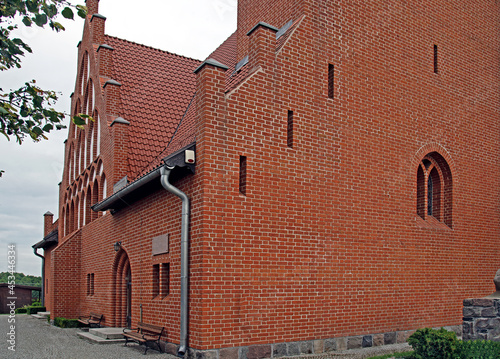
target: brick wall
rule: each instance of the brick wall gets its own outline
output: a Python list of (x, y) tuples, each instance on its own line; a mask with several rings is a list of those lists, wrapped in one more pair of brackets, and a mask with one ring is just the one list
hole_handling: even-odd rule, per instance
[[(323, 341), (323, 347), (336, 338), (352, 338), (352, 344), (368, 338), (396, 338), (420, 327), (456, 326), (462, 323), (462, 299), (491, 293), (490, 279), (497, 269), (500, 172), (498, 135), (499, 70), (498, 3), (477, 0), (457, 3), (342, 2), (312, 1), (239, 2), (239, 57), (250, 54), (248, 79), (226, 94), (224, 70), (206, 64), (197, 75), (196, 122), (197, 173), (174, 183), (192, 199), (191, 215), (189, 347), (199, 350), (234, 350), (262, 345), (296, 348), (294, 343)], [(66, 233), (51, 258), (54, 286), (49, 286), (54, 316), (74, 316), (91, 311), (103, 311), (107, 326), (123, 322), (123, 311), (117, 301), (125, 283), (117, 281), (116, 268), (128, 257), (132, 275), (132, 324), (142, 320), (168, 327), (167, 341), (178, 344), (180, 285), (180, 201), (156, 184), (140, 199), (114, 214), (106, 214), (77, 230), (63, 231), (64, 221), (59, 221), (60, 233)], [(452, 186), (451, 220), (447, 222), (425, 212), (417, 213), (417, 176), (426, 159), (441, 172), (436, 178), (444, 187), (438, 199)], [(276, 38), (264, 27), (245, 37), (249, 29), (262, 20), (277, 28), (294, 18), (297, 27), (278, 53), (273, 53)], [(101, 158), (106, 176), (117, 179), (113, 158), (123, 157), (108, 131), (101, 140)], [(153, 295), (153, 264), (170, 263), (171, 291), (164, 299)], [(170, 253), (152, 257), (151, 238), (164, 234), (170, 234)], [(75, 188), (69, 187), (68, 167), (63, 178), (61, 197), (72, 198)], [(240, 193), (240, 157), (246, 157), (246, 190)], [(104, 102), (99, 102), (101, 125), (111, 123)], [(94, 294), (87, 294), (87, 275), (94, 274)], [(85, 34), (80, 49), (81, 57), (92, 45)], [(438, 45), (438, 73), (434, 72), (434, 45)], [(121, 240), (123, 252), (114, 253), (113, 244)], [(293, 111), (293, 134), (288, 125), (289, 111)], [(72, 151), (73, 138), (67, 142), (67, 157)], [(88, 169), (89, 179), (99, 164)], [(61, 204), (60, 216), (68, 208)], [(423, 191), (424, 204), (430, 197)], [(108, 196), (113, 182), (108, 181)], [(427, 180), (419, 187), (428, 188)]]
[[(191, 345), (207, 348), (349, 336), (461, 324), (461, 301), (471, 293), (490, 293), (489, 279), (496, 270), (498, 209), (498, 169), (497, 111), (494, 104), (500, 93), (490, 85), (498, 81), (498, 39), (493, 35), (498, 27), (498, 5), (483, 1), (467, 2), (457, 6), (444, 4), (316, 1), (308, 7), (303, 21), (267, 69), (255, 72), (234, 91), (221, 98), (218, 72), (198, 74), (206, 92), (204, 106), (214, 111), (199, 115), (204, 128), (197, 166), (204, 178), (203, 255), (204, 331), (191, 338)], [(428, 215), (424, 220), (416, 213), (417, 171), (421, 159), (434, 152), (440, 153), (449, 167), (453, 178), (453, 225), (449, 227)], [(240, 155), (247, 158), (246, 197), (238, 192)], [(294, 147), (287, 146), (287, 111), (294, 111)], [(328, 64), (335, 65), (333, 100), (328, 97)], [(433, 44), (438, 44), (439, 73), (434, 73)], [(253, 21), (266, 20), (276, 27), (268, 13), (260, 13)], [(477, 258), (488, 268), (481, 273), (475, 265)]]

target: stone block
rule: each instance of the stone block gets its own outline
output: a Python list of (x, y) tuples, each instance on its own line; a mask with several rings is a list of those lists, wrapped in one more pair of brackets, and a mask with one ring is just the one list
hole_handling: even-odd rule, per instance
[(313, 343), (313, 353), (317, 354), (322, 353), (324, 353), (324, 340), (314, 340)]
[(363, 340), (363, 336), (357, 336), (353, 337), (348, 337), (347, 342), (347, 349), (358, 349), (362, 347)]
[(277, 344), (274, 344), (273, 347), (273, 357), (275, 358), (287, 356), (287, 347), (286, 343), (281, 343)]
[(488, 324), (487, 329), (496, 329), (500, 327), (500, 318), (492, 318), (488, 320)]
[(473, 299), (467, 299), (463, 300), (463, 306), (472, 306), (473, 304)]
[(487, 307), (495, 305), (493, 299), (489, 299), (481, 298), (479, 299), (473, 299), (473, 304), (474, 306), (478, 306)]
[(365, 335), (364, 337), (363, 335), (362, 346), (363, 348), (372, 347), (373, 345), (373, 339), (372, 335)]
[(464, 320), (462, 329), (463, 327), (462, 335), (463, 339), (470, 339), (472, 338), (474, 333), (473, 328), (474, 330), (473, 322), (471, 321), (465, 321)]
[(396, 338), (397, 343), (406, 343), (408, 339), (408, 338), (415, 332), (410, 330), (408, 331), (398, 331), (397, 334), (397, 340)]
[(487, 319), (476, 319), (474, 323), (474, 327), (478, 329), (479, 330), (483, 329), (487, 329), (489, 325), (489, 320)]
[(313, 341), (301, 341), (303, 342), (298, 342), (300, 353), (301, 354), (312, 354), (313, 352)]
[(469, 318), (480, 317), (481, 315), (482, 307), (481, 307), (468, 306), (463, 308), (463, 317)]
[(383, 346), (384, 344), (384, 334), (377, 334), (373, 335), (373, 346)]
[(195, 350), (194, 353), (194, 358), (197, 359), (218, 359), (218, 355), (217, 350)]
[(247, 359), (248, 347), (241, 347), (239, 348), (238, 357), (240, 359)]
[(177, 353), (178, 345), (171, 343), (166, 343), (165, 348), (165, 352), (172, 355), (177, 355)]
[(324, 352), (329, 352), (338, 350), (337, 349), (337, 340), (334, 338), (330, 338), (332, 339), (325, 339), (324, 342)]
[(486, 332), (478, 332), (476, 338), (476, 339), (483, 340), (488, 340), (488, 333)]
[(391, 332), (389, 333), (385, 333), (384, 336), (384, 345), (396, 344), (397, 338), (397, 333), (395, 332)]
[(223, 348), (219, 350), (219, 359), (234, 359), (238, 358), (239, 348)]
[(337, 350), (341, 351), (342, 350), (347, 350), (347, 338), (345, 337), (339, 337), (341, 338), (336, 338), (336, 344)]
[(247, 358), (248, 359), (259, 359), (270, 358), (272, 350), (271, 345), (256, 345), (248, 347)]
[(481, 309), (480, 316), (483, 317), (496, 317), (497, 313), (497, 312), (494, 306), (490, 306), (492, 307), (486, 307)]
[(287, 354), (290, 355), (299, 355), (300, 353), (300, 347), (298, 342), (290, 342), (292, 343), (287, 343)]

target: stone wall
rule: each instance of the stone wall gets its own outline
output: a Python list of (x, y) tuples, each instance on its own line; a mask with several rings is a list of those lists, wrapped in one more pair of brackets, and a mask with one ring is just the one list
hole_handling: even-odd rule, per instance
[[(264, 359), (281, 358), (291, 356), (314, 354), (333, 353), (347, 350), (406, 343), (410, 335), (414, 333), (414, 330), (406, 330), (404, 331), (399, 331), (383, 333), (315, 340), (246, 346), (225, 348), (208, 350), (199, 350), (190, 348), (187, 355), (187, 359)], [(171, 343), (162, 343), (162, 351), (176, 356), (178, 345)], [(458, 334), (462, 329), (461, 326), (448, 326), (444, 328)]]
[(463, 340), (474, 340), (479, 339), (500, 341), (500, 298), (496, 299), (490, 298), (484, 298), (480, 299), (466, 299), (463, 303)]

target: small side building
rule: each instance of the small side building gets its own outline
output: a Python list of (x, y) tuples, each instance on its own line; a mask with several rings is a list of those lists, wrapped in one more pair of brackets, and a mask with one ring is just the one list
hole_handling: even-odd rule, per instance
[(10, 313), (11, 309), (9, 305), (11, 302), (15, 302), (15, 308), (19, 308), (28, 305), (32, 305), (33, 291), (38, 291), (40, 298), (41, 291), (41, 287), (37, 286), (19, 285), (15, 285), (14, 292), (15, 290), (15, 295), (12, 295), (9, 291), (9, 283), (0, 283), (0, 314)]

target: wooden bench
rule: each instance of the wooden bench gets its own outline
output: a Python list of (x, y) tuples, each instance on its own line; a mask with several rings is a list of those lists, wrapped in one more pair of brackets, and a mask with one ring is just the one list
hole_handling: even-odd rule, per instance
[(133, 341), (139, 344), (144, 344), (146, 348), (144, 352), (145, 355), (148, 349), (147, 343), (155, 342), (157, 346), (160, 353), (162, 352), (160, 344), (160, 340), (165, 331), (164, 327), (139, 322), (136, 329), (124, 329), (123, 334), (126, 340), (124, 346), (126, 346), (129, 341)]
[(93, 326), (97, 328), (101, 327), (101, 322), (103, 318), (103, 315), (94, 313), (91, 312), (89, 316), (80, 316), (78, 320), (81, 323), (92, 328)]

